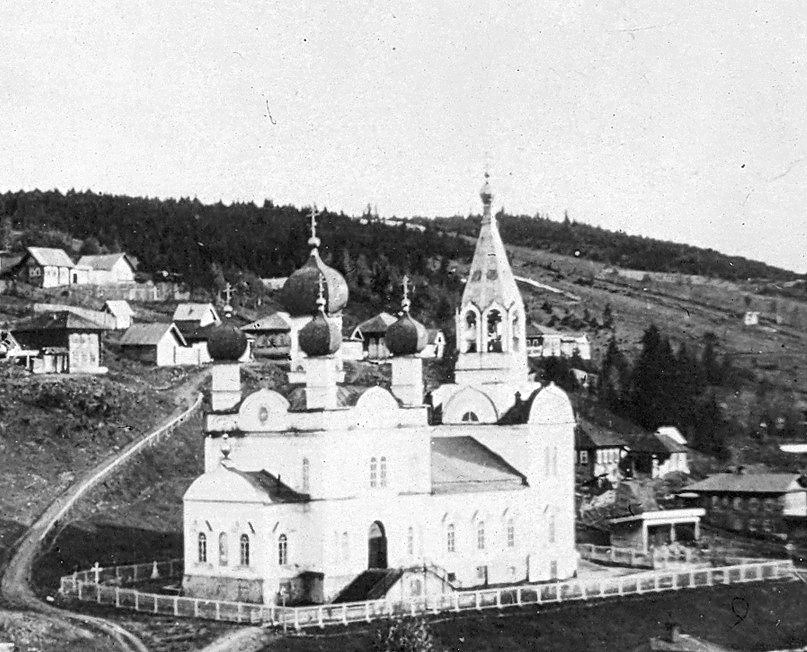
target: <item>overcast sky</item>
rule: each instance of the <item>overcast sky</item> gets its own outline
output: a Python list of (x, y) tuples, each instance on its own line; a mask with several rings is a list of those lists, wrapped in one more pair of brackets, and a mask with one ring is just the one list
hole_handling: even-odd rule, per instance
[(444, 215), (479, 211), (478, 191), (487, 152), (498, 205), (510, 212), (543, 213), (560, 220), (566, 208), (573, 219), (614, 229), (711, 247), (807, 273), (807, 2), (729, 2), (716, 9), (702, 2), (467, 3), (407, 2), (132, 2), (120, 2), (0, 2), (0, 186), (2, 190), (59, 188), (166, 197), (197, 196), (201, 201), (271, 200), (359, 213), (369, 201), (384, 215)]

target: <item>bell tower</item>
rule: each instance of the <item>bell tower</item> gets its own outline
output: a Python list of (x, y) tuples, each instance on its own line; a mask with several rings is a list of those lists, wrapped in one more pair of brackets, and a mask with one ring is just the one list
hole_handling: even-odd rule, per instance
[(483, 208), (482, 222), (460, 308), (456, 314), (456, 341), (459, 354), (455, 369), (455, 379), (458, 384), (482, 384), (508, 382), (526, 382), (528, 370), (525, 331), (525, 311), (523, 301), (515, 281), (491, 206), (493, 198), (488, 172), (485, 172), (483, 185), (480, 192)]

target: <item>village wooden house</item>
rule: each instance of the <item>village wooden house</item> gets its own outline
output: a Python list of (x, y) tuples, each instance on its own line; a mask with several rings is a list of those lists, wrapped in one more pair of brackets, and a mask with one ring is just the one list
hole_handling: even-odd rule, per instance
[(382, 359), (390, 357), (390, 353), (386, 345), (385, 338), (386, 332), (389, 326), (397, 320), (396, 317), (386, 312), (382, 312), (377, 315), (359, 324), (353, 331), (350, 337), (351, 340), (357, 340), (361, 341), (365, 357), (369, 359)]
[(135, 279), (135, 266), (133, 262), (124, 252), (110, 254), (88, 255), (81, 256), (78, 262), (78, 266), (85, 267), (88, 271), (87, 283), (99, 285), (113, 285), (123, 283), (133, 283)]
[(34, 373), (105, 373), (106, 369), (101, 366), (101, 353), (100, 338), (104, 328), (69, 311), (59, 311), (39, 314), (32, 318), (16, 325), (12, 330), (13, 335), (23, 348), (38, 351), (38, 355), (29, 358), (28, 369)]
[(132, 325), (133, 318), (135, 315), (134, 311), (126, 300), (107, 300), (104, 305), (102, 311), (112, 317), (115, 330), (124, 330), (128, 328)]
[(534, 324), (527, 328), (526, 335), (528, 356), (537, 358), (550, 357), (558, 357), (571, 358), (576, 356), (583, 360), (591, 360), (591, 344), (586, 334), (574, 333), (565, 333), (544, 325)]
[(181, 332), (174, 323), (138, 323), (130, 326), (123, 334), (119, 342), (122, 353), (128, 357), (160, 367), (175, 366), (185, 364), (200, 364), (198, 356), (187, 344)]
[(291, 350), (291, 331), (293, 327), (289, 313), (279, 311), (268, 315), (240, 328), (247, 336), (253, 340), (253, 352), (255, 357), (275, 359), (289, 359)]
[(736, 473), (719, 473), (685, 487), (681, 494), (685, 498), (699, 502), (706, 512), (706, 520), (710, 523), (730, 530), (785, 535), (804, 531), (807, 524), (807, 477), (794, 473), (746, 473), (740, 468)]
[(673, 434), (669, 428), (661, 428), (655, 432), (629, 437), (629, 450), (626, 462), (626, 468), (629, 475), (647, 475), (652, 478), (661, 477), (669, 473), (675, 472), (689, 474), (689, 450), (681, 434), (675, 428), (677, 435)]
[(3, 275), (42, 288), (51, 288), (86, 282), (86, 269), (78, 268), (67, 253), (63, 249), (39, 247), (28, 247), (25, 253), (16, 265), (5, 270)]
[(628, 445), (624, 438), (612, 430), (585, 420), (580, 419), (575, 431), (575, 450), (578, 475), (584, 482), (599, 479), (607, 480), (613, 484), (619, 480), (622, 474), (620, 465), (628, 452)]

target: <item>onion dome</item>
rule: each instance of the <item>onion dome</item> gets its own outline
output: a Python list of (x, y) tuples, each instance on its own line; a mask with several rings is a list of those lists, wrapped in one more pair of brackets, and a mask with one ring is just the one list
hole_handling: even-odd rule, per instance
[(311, 213), (311, 237), (307, 242), (312, 248), (310, 256), (304, 265), (289, 276), (282, 288), (280, 300), (287, 312), (292, 316), (296, 317), (314, 314), (319, 310), (317, 301), (319, 281), (323, 279), (324, 287), (325, 311), (328, 315), (340, 312), (348, 302), (348, 286), (344, 278), (339, 272), (325, 264), (321, 259), (318, 250), (321, 241), (316, 235), (315, 212)]
[[(218, 362), (235, 362), (239, 360), (244, 353), (247, 347), (247, 339), (245, 334), (233, 324), (227, 320), (213, 327), (208, 338), (207, 343), (208, 352), (212, 360)], [(232, 308), (228, 313), (228, 305), (225, 309), (225, 315), (230, 316)]]
[(316, 357), (332, 355), (339, 349), (341, 344), (341, 334), (338, 324), (329, 320), (325, 313), (324, 280), (321, 276), (318, 283), (318, 295), (316, 299), (317, 309), (316, 313), (312, 320), (301, 329), (298, 335), (299, 348), (310, 357)]
[(403, 278), (403, 289), (402, 312), (401, 317), (388, 328), (385, 335), (385, 341), (387, 348), (392, 355), (414, 355), (420, 353), (425, 347), (427, 343), (427, 331), (423, 325), (411, 317), (409, 310), (411, 304), (408, 297), (408, 277)]

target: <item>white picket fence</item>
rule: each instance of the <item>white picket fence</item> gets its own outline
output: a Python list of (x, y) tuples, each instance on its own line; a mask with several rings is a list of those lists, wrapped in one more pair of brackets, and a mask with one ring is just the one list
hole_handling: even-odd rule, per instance
[(291, 607), (199, 599), (175, 595), (150, 593), (103, 582), (125, 583), (130, 578), (142, 578), (179, 576), (181, 569), (177, 560), (157, 563), (147, 564), (107, 569), (96, 568), (61, 578), (60, 592), (63, 596), (149, 613), (276, 626), (289, 626), (298, 629), (354, 623), (405, 615), (413, 616), (446, 612), (477, 611), (607, 598), (611, 597), (778, 579), (794, 576), (794, 568), (791, 560), (732, 559), (730, 565), (676, 570), (657, 570), (619, 576), (594, 576), (559, 582), (451, 592), (398, 602), (383, 599), (359, 602), (298, 607)]

